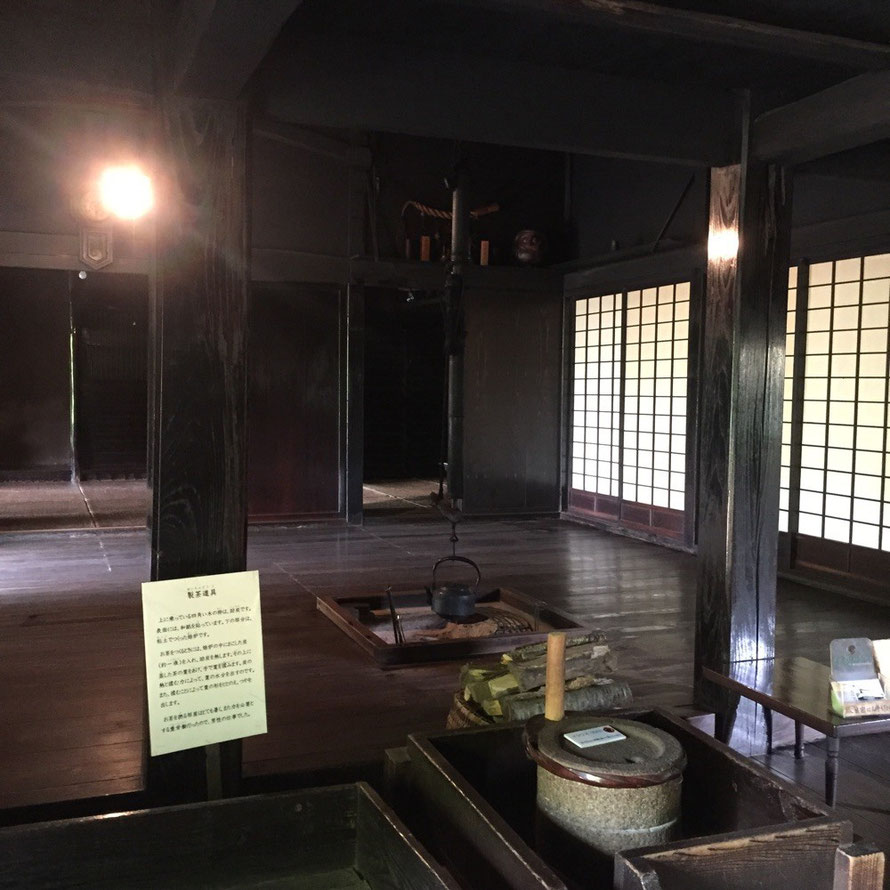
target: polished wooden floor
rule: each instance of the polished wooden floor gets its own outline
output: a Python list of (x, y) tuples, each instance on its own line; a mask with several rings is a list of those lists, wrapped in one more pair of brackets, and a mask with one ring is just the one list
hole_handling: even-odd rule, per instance
[(107, 481), (37, 482), (0, 483), (0, 532), (61, 531), (120, 528), (145, 528), (151, 500), (151, 493), (144, 479)]
[[(140, 787), (143, 717), (140, 584), (148, 575), (147, 533), (93, 528), (85, 531), (0, 535), (0, 808), (135, 790)], [(249, 538), (248, 565), (261, 573), (269, 733), (244, 741), (244, 769), (247, 776), (336, 768), (379, 760), (385, 747), (401, 745), (408, 731), (442, 728), (457, 679), (457, 663), (381, 672), (356, 645), (315, 610), (315, 593), (374, 590), (427, 583), (433, 560), (449, 551), (449, 527), (435, 512), (406, 506), (371, 512), (363, 528), (321, 526), (252, 528)], [(461, 526), (459, 551), (480, 563), (486, 584), (510, 586), (577, 615), (608, 634), (639, 703), (687, 706), (691, 701), (695, 558), (560, 520), (529, 521), (468, 521)], [(826, 661), (830, 639), (840, 636), (890, 637), (890, 610), (784, 582), (780, 590), (777, 621), (777, 651)], [(880, 736), (843, 743), (839, 806), (864, 836), (890, 846), (890, 739)], [(821, 789), (822, 754), (812, 744), (813, 755), (801, 764), (783, 752), (766, 759), (771, 767), (802, 783)]]

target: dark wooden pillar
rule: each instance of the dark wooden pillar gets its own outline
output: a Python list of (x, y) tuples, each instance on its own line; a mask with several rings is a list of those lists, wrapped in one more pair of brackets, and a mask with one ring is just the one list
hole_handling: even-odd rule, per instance
[[(159, 580), (244, 570), (246, 551), (246, 393), (245, 350), (249, 269), (246, 186), (246, 116), (238, 103), (169, 97), (159, 103), (160, 143), (156, 205), (157, 229), (156, 267), (152, 285), (153, 379), (150, 456), (153, 497), (150, 519), (152, 580)], [(240, 776), (240, 741), (148, 759), (146, 788), (156, 800), (194, 800), (230, 793)]]
[(365, 303), (364, 284), (353, 283), (348, 286), (346, 317), (346, 401), (345, 514), (349, 525), (361, 525), (363, 521), (364, 435), (364, 373)]
[(696, 686), (698, 701), (713, 708), (726, 703), (699, 678), (702, 665), (718, 668), (727, 661), (771, 657), (774, 652), (779, 490), (791, 195), (791, 172), (775, 165), (742, 164), (712, 170), (711, 180), (709, 255), (701, 369), (699, 521), (699, 571), (696, 628)]

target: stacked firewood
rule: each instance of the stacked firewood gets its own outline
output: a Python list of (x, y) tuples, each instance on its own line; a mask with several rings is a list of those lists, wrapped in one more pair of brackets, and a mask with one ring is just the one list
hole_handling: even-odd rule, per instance
[[(546, 643), (536, 643), (520, 647), (502, 655), (500, 664), (469, 664), (462, 666), (460, 679), (463, 698), (468, 703), (472, 703), (494, 721), (523, 721), (544, 711), (546, 662)], [(590, 633), (566, 639), (565, 662), (565, 709), (569, 711), (593, 711), (628, 705), (633, 698), (626, 682), (607, 676), (615, 670), (616, 660), (603, 633)]]

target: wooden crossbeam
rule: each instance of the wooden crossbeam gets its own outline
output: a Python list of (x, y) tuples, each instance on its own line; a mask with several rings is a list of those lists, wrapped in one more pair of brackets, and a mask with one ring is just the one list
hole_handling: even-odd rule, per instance
[(878, 43), (685, 9), (662, 6), (642, 0), (445, 0), (459, 5), (495, 9), (514, 14), (522, 11), (542, 14), (593, 26), (652, 33), (719, 45), (773, 53), (784, 56), (846, 66), (856, 70), (882, 69), (890, 65), (890, 45)]
[(796, 168), (795, 175), (802, 173), (868, 181), (890, 182), (890, 141), (881, 141), (804, 163)]
[(789, 104), (763, 114), (755, 121), (752, 130), (752, 154), (760, 160), (800, 163), (890, 138), (890, 69), (861, 75)]
[(152, 110), (154, 98), (150, 93), (134, 89), (86, 82), (56, 74), (39, 77), (23, 76), (6, 74), (0, 75), (0, 107), (7, 108), (21, 106), (75, 106), (87, 110), (93, 108), (104, 111), (110, 108), (148, 115)]
[(264, 69), (265, 114), (279, 120), (306, 125), (399, 132), (417, 135), (702, 166), (732, 161), (739, 138), (732, 97), (725, 91), (706, 86), (682, 86), (552, 66), (536, 65), (454, 52), (384, 43), (369, 44), (359, 39), (326, 35), (323, 39), (305, 42), (298, 52)]

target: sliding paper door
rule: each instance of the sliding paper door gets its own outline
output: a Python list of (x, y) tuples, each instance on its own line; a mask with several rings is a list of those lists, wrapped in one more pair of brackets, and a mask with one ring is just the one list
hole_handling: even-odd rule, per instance
[(608, 520), (666, 537), (687, 537), (686, 504), (690, 295), (689, 281), (576, 300), (572, 417), (572, 469), (568, 511), (584, 517)]

